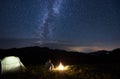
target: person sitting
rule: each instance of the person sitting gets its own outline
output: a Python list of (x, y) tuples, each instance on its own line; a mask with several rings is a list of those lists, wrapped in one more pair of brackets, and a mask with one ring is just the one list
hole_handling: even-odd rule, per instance
[(48, 70), (53, 70), (54, 69), (54, 65), (52, 64), (51, 60), (48, 60), (45, 64), (45, 68)]

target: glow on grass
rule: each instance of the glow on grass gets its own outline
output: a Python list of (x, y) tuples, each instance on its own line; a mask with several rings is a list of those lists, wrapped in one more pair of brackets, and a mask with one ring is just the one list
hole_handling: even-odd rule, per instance
[(64, 66), (60, 61), (59, 67), (58, 65), (54, 70), (63, 71), (68, 69), (68, 66)]

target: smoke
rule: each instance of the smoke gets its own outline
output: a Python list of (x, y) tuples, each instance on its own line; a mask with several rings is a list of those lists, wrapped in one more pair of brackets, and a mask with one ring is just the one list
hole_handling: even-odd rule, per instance
[(54, 30), (55, 26), (54, 28), (54, 23), (55, 19), (54, 18), (58, 15), (59, 15), (62, 2), (64, 1), (62, 0), (47, 0), (46, 5), (44, 8), (45, 10), (42, 20), (42, 21), (38, 29), (39, 29), (39, 34), (40, 40), (53, 40), (53, 36)]

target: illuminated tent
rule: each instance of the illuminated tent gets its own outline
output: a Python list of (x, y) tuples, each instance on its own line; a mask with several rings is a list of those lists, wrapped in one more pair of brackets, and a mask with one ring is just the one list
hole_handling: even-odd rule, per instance
[(21, 62), (19, 58), (14, 56), (9, 56), (2, 59), (4, 60), (1, 60), (1, 72), (2, 74), (7, 73), (12, 73), (21, 72), (25, 72), (26, 68), (25, 67)]

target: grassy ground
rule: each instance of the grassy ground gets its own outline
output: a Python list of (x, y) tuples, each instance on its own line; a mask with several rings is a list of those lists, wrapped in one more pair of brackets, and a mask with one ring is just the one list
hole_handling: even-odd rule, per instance
[(70, 65), (68, 69), (69, 70), (63, 71), (49, 71), (45, 70), (44, 66), (39, 65), (35, 66), (29, 66), (27, 67), (28, 71), (25, 73), (21, 73), (11, 74), (1, 75), (1, 78), (0, 79), (120, 79), (119, 74), (120, 76), (119, 71), (120, 73), (120, 65), (114, 65), (116, 64), (112, 65), (108, 64), (95, 65), (91, 65), (83, 64), (85, 65), (81, 64), (83, 65)]

